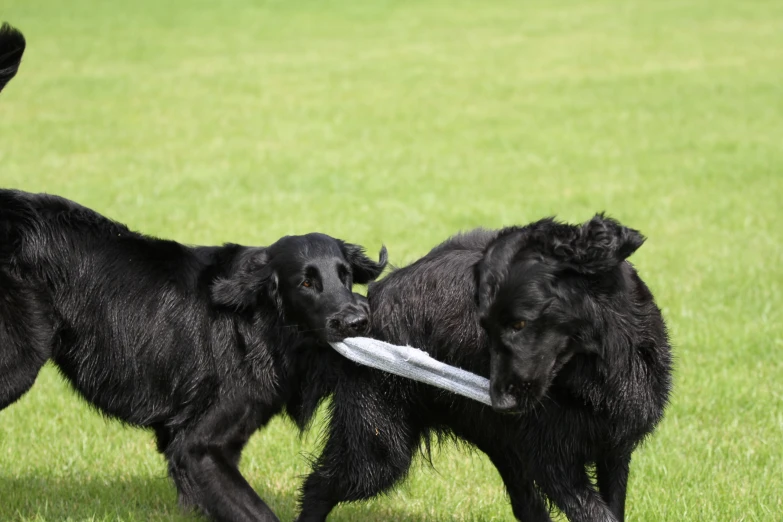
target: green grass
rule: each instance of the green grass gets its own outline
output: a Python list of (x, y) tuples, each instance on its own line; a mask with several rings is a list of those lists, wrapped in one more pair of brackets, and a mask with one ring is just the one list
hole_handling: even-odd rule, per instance
[[(318, 230), (378, 249), (385, 242), (395, 264), (406, 264), (458, 229), (528, 222), (549, 214), (580, 222), (601, 209), (644, 232), (650, 239), (632, 259), (652, 288), (670, 324), (677, 360), (676, 391), (661, 429), (634, 455), (628, 506), (629, 520), (764, 521), (783, 520), (783, 292), (783, 3), (776, 1), (440, 1), (173, 1), (3, 0), (0, 16), (23, 29), (30, 43), (21, 72), (0, 96), (0, 186), (55, 193), (72, 198), (144, 232), (188, 242), (266, 244), (284, 234)], [(30, 394), (0, 414), (0, 520), (184, 520), (150, 435), (103, 419), (73, 395), (51, 367), (44, 370)], [(448, 446), (435, 456), (436, 471), (417, 465), (410, 480), (388, 497), (336, 509), (332, 521), (512, 520), (500, 479), (483, 457)], [(284, 520), (294, 516), (297, 485), (319, 440), (316, 431), (299, 440), (291, 424), (280, 418), (253, 438), (242, 463), (244, 474)]]

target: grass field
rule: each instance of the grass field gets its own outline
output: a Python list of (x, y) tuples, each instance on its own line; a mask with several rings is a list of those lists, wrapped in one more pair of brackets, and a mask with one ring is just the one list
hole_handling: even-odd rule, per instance
[[(655, 293), (670, 325), (677, 359), (676, 390), (666, 418), (657, 433), (634, 456), (627, 514), (632, 521), (783, 521), (783, 3), (776, 1), (671, 0), (499, 1), (174, 1), (2, 0), (0, 16), (24, 30), (30, 44), (20, 74), (0, 96), (0, 186), (56, 193), (76, 200), (144, 232), (191, 243), (267, 244), (282, 235), (317, 230), (366, 245), (373, 253), (385, 242), (395, 264), (406, 264), (458, 229), (528, 222), (550, 214), (580, 222), (602, 209), (650, 237), (632, 259)], [(184, 520), (150, 434), (103, 419), (77, 398), (48, 366), (31, 392), (0, 414), (0, 520), (72, 521)], [(408, 482), (388, 497), (336, 509), (332, 521), (512, 520), (499, 476), (482, 456), (446, 447), (435, 456), (435, 471), (419, 464)], [(278, 419), (253, 438), (243, 460), (242, 471), (284, 520), (294, 516), (297, 485), (319, 440), (316, 431), (299, 438), (289, 421)]]

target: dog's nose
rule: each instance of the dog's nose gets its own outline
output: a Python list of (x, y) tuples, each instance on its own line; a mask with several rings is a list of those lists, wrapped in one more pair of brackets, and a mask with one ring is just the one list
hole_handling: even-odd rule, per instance
[(517, 411), (518, 407), (518, 401), (513, 395), (507, 394), (491, 394), (492, 409), (500, 413), (513, 413)]
[(490, 390), (490, 395), (492, 403), (492, 408), (496, 411), (502, 413), (519, 413), (523, 411), (528, 402), (527, 398), (532, 392), (534, 388), (534, 383), (530, 381), (518, 381), (518, 382), (507, 384), (506, 386), (494, 387)]
[(346, 336), (354, 336), (358, 334), (362, 334), (367, 332), (369, 325), (369, 319), (366, 314), (359, 312), (353, 312), (348, 314), (329, 319), (327, 326), (334, 332)]
[(346, 326), (351, 330), (358, 333), (365, 332), (367, 328), (368, 324), (368, 319), (366, 315), (352, 315), (345, 319)]

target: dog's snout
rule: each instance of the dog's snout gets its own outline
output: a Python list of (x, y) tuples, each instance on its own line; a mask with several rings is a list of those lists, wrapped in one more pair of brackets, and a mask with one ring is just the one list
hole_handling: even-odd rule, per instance
[(347, 317), (345, 321), (348, 328), (356, 332), (364, 332), (367, 327), (369, 322), (367, 316), (363, 314), (358, 314)]
[(513, 395), (505, 393), (503, 394), (493, 395), (491, 396), (492, 404), (492, 408), (496, 411), (502, 413), (515, 413), (518, 407), (518, 401)]
[(502, 413), (521, 413), (529, 403), (531, 397), (534, 393), (536, 388), (535, 382), (531, 381), (519, 381), (514, 383), (510, 383), (503, 387), (499, 388), (493, 388), (491, 392), (492, 408), (496, 411)]
[(332, 334), (338, 337), (342, 338), (354, 336), (360, 336), (367, 333), (369, 329), (369, 315), (362, 310), (351, 309), (343, 312), (331, 318), (327, 321), (327, 325)]

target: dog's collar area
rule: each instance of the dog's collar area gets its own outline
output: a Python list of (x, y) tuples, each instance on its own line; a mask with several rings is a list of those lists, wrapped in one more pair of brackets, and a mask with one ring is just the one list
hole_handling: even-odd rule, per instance
[(407, 346), (400, 346), (365, 337), (346, 338), (341, 342), (329, 343), (338, 353), (357, 363), (427, 384), (452, 392), (491, 406), (488, 379), (457, 367), (446, 364), (433, 358), (427, 353), (419, 349)]

